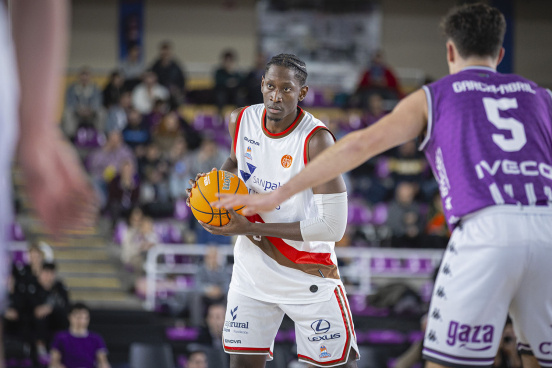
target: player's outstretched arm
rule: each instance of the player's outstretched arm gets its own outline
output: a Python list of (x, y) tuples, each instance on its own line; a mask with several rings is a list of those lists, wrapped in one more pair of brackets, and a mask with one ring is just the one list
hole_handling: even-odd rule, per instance
[(250, 196), (224, 195), (216, 205), (222, 207), (232, 207), (240, 205), (247, 205), (243, 213), (247, 215), (270, 210), (300, 191), (319, 185), (332, 179), (343, 173), (355, 168), (370, 158), (387, 150), (417, 137), (425, 130), (427, 123), (427, 103), (424, 91), (420, 89), (402, 100), (391, 113), (382, 118), (375, 124), (367, 128), (347, 134), (333, 146), (323, 152), (307, 165), (304, 170), (278, 189), (268, 194), (259, 194)]
[[(231, 219), (227, 225), (220, 227), (213, 226), (199, 222), (206, 230), (214, 234), (227, 236), (232, 235), (269, 236), (299, 241), (340, 241), (345, 231), (347, 215), (347, 200), (345, 183), (339, 174), (337, 177), (313, 188), (314, 200), (319, 216), (291, 223), (253, 223), (231, 209), (229, 210)], [(334, 144), (333, 136), (326, 130), (320, 130), (311, 137), (308, 149), (308, 159), (313, 159), (326, 149)]]
[(72, 147), (63, 139), (56, 122), (57, 99), (60, 95), (60, 91), (65, 69), (68, 30), (68, 2), (64, 0), (19, 0), (12, 3), (13, 34), (15, 45), (20, 84), (20, 138), (18, 143), (17, 158), (21, 166), (28, 194), (38, 216), (47, 227), (55, 233), (65, 229), (91, 224), (95, 214), (95, 195)]

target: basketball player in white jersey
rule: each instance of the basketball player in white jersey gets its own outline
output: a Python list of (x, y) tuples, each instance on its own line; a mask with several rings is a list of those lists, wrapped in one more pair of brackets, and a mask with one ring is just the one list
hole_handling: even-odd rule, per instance
[[(21, 168), (29, 199), (43, 223), (54, 233), (58, 233), (63, 229), (83, 225), (89, 217), (93, 193), (74, 153), (62, 138), (56, 123), (57, 98), (59, 97), (65, 64), (67, 39), (68, 5), (66, 0), (11, 0), (11, 36), (9, 26), (8, 15), (3, 1), (0, 5), (0, 309), (5, 309), (6, 251), (8, 240), (8, 228), (12, 220), (11, 180), (10, 175), (14, 150)], [(0, 357), (0, 367), (4, 367), (3, 352)], [(0, 339), (0, 350), (4, 346)]]
[[(330, 181), (299, 193), (277, 207), (255, 215), (248, 219), (231, 211), (231, 220), (226, 226), (216, 227), (201, 223), (212, 234), (239, 235), (234, 251), (235, 261), (229, 292), (223, 339), (224, 350), (230, 354), (231, 368), (264, 368), (267, 359), (272, 359), (274, 339), (285, 313), (295, 322), (296, 340), (299, 360), (319, 367), (357, 367), (358, 351), (352, 318), (337, 266), (334, 245), (344, 234), (347, 216), (347, 199), (345, 185), (341, 177), (337, 177)], [(302, 170), (308, 162), (334, 143), (334, 138), (324, 124), (296, 105), (308, 94), (306, 64), (294, 55), (280, 54), (272, 58), (267, 64), (261, 87), (265, 103), (238, 109), (231, 114), (229, 129), (233, 142), (231, 155), (220, 169), (236, 173), (242, 178), (251, 193), (266, 193), (276, 189)]]
[(443, 21), (450, 75), (426, 86), (402, 100), (391, 113), (372, 126), (350, 134), (321, 154), (300, 173), (280, 188), (266, 195), (246, 196), (223, 199), (217, 205), (231, 207), (245, 203), (250, 211), (260, 211), (272, 208), (291, 196), (352, 169), (371, 157), (422, 135), (420, 149), (424, 151), (439, 184), (445, 215), (453, 232), (435, 286), (430, 307), (423, 352), (428, 367), (492, 367), (508, 312), (512, 318), (524, 368), (552, 367), (552, 92), (518, 75), (497, 73), (496, 68), (505, 53), (502, 45), (506, 24), (504, 17), (497, 9), (483, 4), (471, 4), (454, 9)]

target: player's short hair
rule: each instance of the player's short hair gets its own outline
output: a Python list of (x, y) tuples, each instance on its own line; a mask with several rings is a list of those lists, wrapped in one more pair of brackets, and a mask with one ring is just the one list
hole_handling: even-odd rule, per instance
[(270, 66), (275, 65), (282, 66), (295, 71), (295, 77), (299, 82), (301, 86), (305, 86), (308, 75), (305, 62), (297, 57), (296, 55), (290, 54), (279, 54), (272, 57), (266, 65), (265, 73), (269, 71)]
[(88, 311), (86, 312), (90, 313), (90, 310), (88, 306), (81, 302), (76, 302), (70, 306), (69, 313), (70, 314), (74, 312), (75, 311)]
[(441, 26), (444, 33), (447, 38), (453, 41), (461, 57), (466, 58), (472, 56), (486, 57), (487, 56), (498, 57), (503, 41), (506, 28), (506, 22), (502, 13), (497, 9), (485, 4), (478, 3), (476, 4), (469, 4), (454, 8), (449, 13), (442, 21)]

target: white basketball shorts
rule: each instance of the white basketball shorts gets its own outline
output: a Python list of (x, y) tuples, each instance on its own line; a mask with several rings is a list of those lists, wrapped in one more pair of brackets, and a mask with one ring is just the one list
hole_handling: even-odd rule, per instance
[(298, 304), (294, 305), (269, 303), (247, 297), (230, 289), (228, 296), (228, 301), (223, 336), (223, 345), (226, 352), (232, 354), (267, 355), (267, 360), (271, 360), (275, 337), (285, 313), (295, 322), (295, 333), (299, 360), (321, 367), (332, 367), (342, 365), (348, 361), (351, 347), (359, 359), (357, 343), (349, 305), (342, 286), (337, 286), (330, 300), (311, 304)]
[(505, 321), (509, 312), (518, 340), (518, 349), (523, 353), (532, 353), (543, 367), (552, 367), (552, 207), (504, 206), (493, 206), (467, 216), (453, 232), (436, 280), (429, 311), (423, 351), (424, 359), (451, 367), (491, 367), (500, 342)]

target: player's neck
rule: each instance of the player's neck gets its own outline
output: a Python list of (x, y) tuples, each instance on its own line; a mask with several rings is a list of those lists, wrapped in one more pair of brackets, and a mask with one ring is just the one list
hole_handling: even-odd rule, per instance
[(471, 67), (487, 67), (496, 70), (497, 65), (497, 61), (490, 57), (482, 57), (484, 58), (476, 57), (469, 57), (471, 58), (463, 59), (459, 58), (454, 64), (449, 64), (449, 68), (450, 74), (454, 74), (459, 72), (466, 68)]
[(300, 108), (297, 108), (294, 113), (289, 114), (282, 119), (277, 121), (271, 119), (266, 116), (265, 119), (265, 126), (268, 131), (273, 134), (277, 134), (282, 132), (291, 126), (296, 119), (300, 112)]

